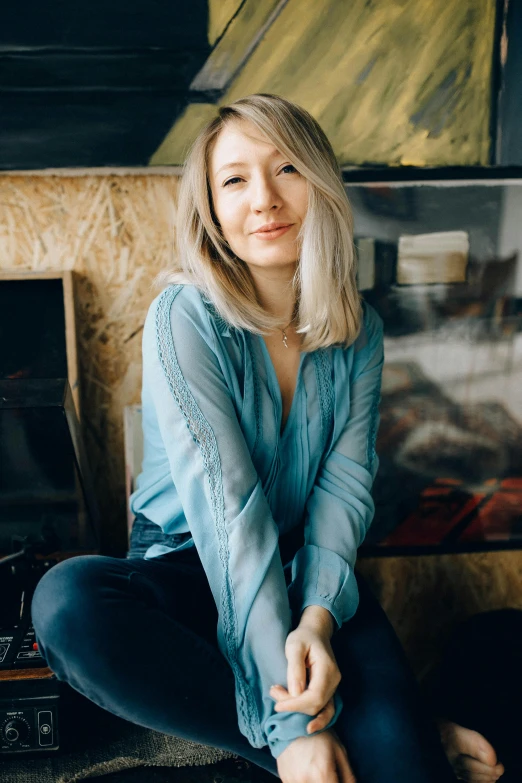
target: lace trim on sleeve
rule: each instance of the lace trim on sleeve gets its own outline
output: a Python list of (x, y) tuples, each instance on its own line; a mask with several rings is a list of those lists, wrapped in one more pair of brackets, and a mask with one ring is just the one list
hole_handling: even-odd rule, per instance
[[(373, 395), (371, 411), (371, 418), (367, 443), (367, 469), (373, 474), (375, 466), (375, 461), (377, 457), (376, 447), (379, 422), (379, 407), (381, 399), (381, 384), (375, 387)], [(382, 369), (381, 371), (381, 378), (382, 376)]]
[(328, 355), (327, 351), (319, 349), (312, 354), (314, 361), (315, 370), (317, 383), (321, 417), (321, 451), (324, 452), (329, 434), (330, 434), (333, 421), (334, 401), (334, 391), (332, 379), (331, 359)]
[(246, 344), (249, 354), (250, 364), (252, 369), (252, 373), (254, 390), (254, 406), (255, 428), (256, 428), (254, 444), (251, 451), (253, 457), (261, 440), (263, 424), (263, 418), (261, 396), (260, 381), (254, 357), (251, 334), (246, 333)]
[(225, 509), (220, 458), (215, 436), (210, 424), (203, 415), (182, 374), (177, 358), (172, 337), (170, 316), (172, 304), (183, 285), (168, 287), (158, 300), (156, 315), (156, 333), (158, 354), (170, 390), (177, 404), (191, 434), (200, 451), (209, 481), (212, 511), (218, 540), (218, 552), (224, 575), (221, 591), (221, 613), (228, 658), (236, 680), (239, 714), (242, 730), (252, 746), (259, 748), (267, 744), (261, 732), (258, 712), (254, 696), (245, 678), (238, 660), (237, 645), (237, 620), (235, 608), (233, 587), (229, 570), (229, 549), (225, 518)]

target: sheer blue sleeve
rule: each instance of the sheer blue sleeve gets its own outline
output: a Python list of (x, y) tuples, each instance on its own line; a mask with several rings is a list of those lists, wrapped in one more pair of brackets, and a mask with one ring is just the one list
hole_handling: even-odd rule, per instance
[[(143, 339), (144, 385), (152, 399), (160, 435), (168, 458), (171, 474), (218, 610), (217, 641), (234, 674), (239, 729), (253, 747), (259, 748), (267, 744), (276, 758), (293, 739), (306, 735), (306, 725), (312, 718), (300, 713), (276, 713), (269, 691), (271, 684), (287, 685), (287, 662), (284, 650), (286, 638), (291, 629), (290, 606), (278, 544), (278, 531), (241, 430), (232, 394), (227, 385), (210, 316), (194, 286), (174, 286), (165, 290), (152, 304), (146, 320)], [(340, 705), (329, 726), (335, 723)]]
[(379, 407), (383, 361), (383, 332), (381, 319), (373, 309), (365, 303), (363, 325), (355, 345), (348, 389), (342, 392), (350, 395), (349, 416), (335, 443), (322, 463), (305, 508), (305, 544), (296, 553), (292, 566), (292, 582), (288, 589), (292, 609), (298, 619), (306, 606), (319, 605), (329, 610), (336, 621), (336, 630), (354, 615), (358, 605), (358, 591), (354, 572), (357, 550), (364, 538), (374, 515), (374, 506), (371, 490), (378, 467), (378, 459), (375, 448), (379, 419)]

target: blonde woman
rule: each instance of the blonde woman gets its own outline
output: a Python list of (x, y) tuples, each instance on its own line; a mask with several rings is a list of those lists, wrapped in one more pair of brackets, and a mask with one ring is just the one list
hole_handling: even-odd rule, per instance
[(259, 93), (222, 108), (197, 138), (188, 156), (179, 195), (178, 220), (179, 266), (165, 277), (168, 284), (150, 306), (143, 335), (143, 423), (146, 456), (131, 507), (136, 516), (128, 558), (79, 557), (56, 566), (40, 581), (33, 603), (36, 634), (45, 658), (58, 677), (109, 711), (144, 726), (237, 753), (290, 783), (442, 783), (453, 779), (435, 730), (421, 711), (414, 681), (399, 645), (380, 607), (354, 571), (356, 554), (374, 514), (371, 490), (378, 463), (375, 451), (383, 358), (382, 322), (374, 310), (362, 304), (356, 288), (351, 215), (338, 165), (328, 139), (309, 112), (277, 96)]

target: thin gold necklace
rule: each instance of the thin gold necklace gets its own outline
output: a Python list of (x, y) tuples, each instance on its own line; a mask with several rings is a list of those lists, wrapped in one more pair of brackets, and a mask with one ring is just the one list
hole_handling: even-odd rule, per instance
[(286, 331), (295, 319), (295, 314), (287, 326), (283, 329), (279, 328), (283, 335), (282, 340), (285, 347), (288, 348), (288, 343), (287, 338)]

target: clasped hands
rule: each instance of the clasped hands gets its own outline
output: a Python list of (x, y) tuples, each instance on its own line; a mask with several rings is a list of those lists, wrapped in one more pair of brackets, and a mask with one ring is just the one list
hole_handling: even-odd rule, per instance
[(309, 734), (325, 728), (334, 715), (335, 710), (333, 697), (341, 679), (341, 675), (330, 643), (334, 622), (332, 615), (323, 607), (311, 606), (304, 609), (298, 627), (286, 636), (285, 651), (288, 663), (288, 672), (287, 676), (288, 690), (278, 683), (270, 688), (270, 696), (276, 701), (275, 712), (299, 712), (316, 717), (306, 726)]

